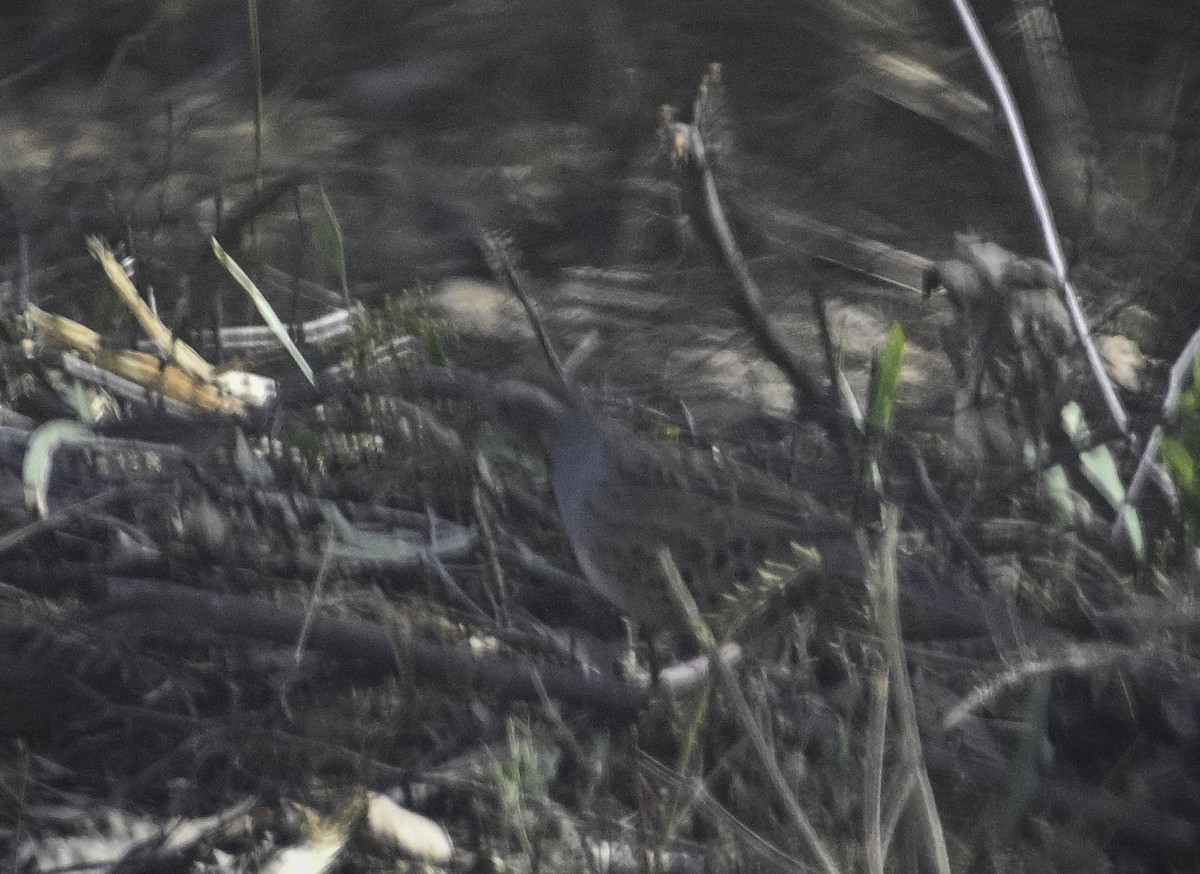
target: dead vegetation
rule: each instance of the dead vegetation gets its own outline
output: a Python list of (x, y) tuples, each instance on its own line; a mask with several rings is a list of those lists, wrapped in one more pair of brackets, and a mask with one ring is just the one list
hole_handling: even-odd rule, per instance
[[(618, 74), (647, 41), (645, 15), (604, 3), (586, 19), (589, 118), (563, 123), (562, 95), (533, 99), (526, 73), (495, 66), (507, 41), (467, 63), (462, 51), (487, 25), (510, 38), (522, 8), (549, 45), (580, 47), (539, 4), (446, 4), (405, 22), (422, 50), (450, 32), (448, 53), (409, 68), (355, 67), (342, 58), (329, 88), (269, 75), (266, 93), (240, 100), (246, 58), (179, 78), (162, 45), (186, 45), (187, 20), (160, 10), (108, 55), (97, 85), (62, 84), (57, 55), (3, 72), (2, 217), (16, 229), (3, 281), (3, 419), (0, 421), (0, 849), (14, 870), (1189, 871), (1200, 854), (1200, 681), (1187, 388), (1194, 348), (1170, 374), (1143, 355), (1176, 353), (1186, 306), (1149, 291), (1155, 277), (1186, 274), (1194, 215), (1178, 195), (1154, 202), (1147, 190), (1194, 182), (1188, 139), (1170, 140), (1171, 124), (1191, 123), (1192, 56), (1170, 47), (1143, 146), (1173, 158), (1143, 188), (1111, 169), (1049, 4), (1020, 0), (1003, 22), (984, 22), (1043, 108), (1027, 109), (1060, 252), (1041, 257), (1013, 214), (973, 228), (916, 217), (907, 234), (881, 215), (908, 182), (881, 188), (878, 214), (862, 211), (883, 167), (866, 136), (848, 170), (861, 173), (838, 199), (766, 160), (776, 147), (762, 94), (710, 64), (686, 106), (641, 117), (643, 96)], [(1021, 150), (951, 24), (907, 3), (807, 4), (832, 50), (843, 106), (956, 139), (973, 157), (1005, 167)], [(400, 134), (353, 120), (357, 105), (458, 96), (454, 118), (488, 105), (488, 75), (500, 77), (513, 121), (492, 138), (466, 123)], [(298, 4), (259, 23), (296, 35), (321, 22), (320, 4)], [(164, 111), (131, 110), (121, 94), (172, 80)], [(661, 11), (659, 34), (704, 42)], [(1080, 335), (1068, 291), (1103, 338)], [(796, 143), (797, 150), (850, 124), (845, 118)], [(572, 240), (608, 214), (603, 240)], [(645, 80), (668, 82), (668, 66), (645, 62)]]

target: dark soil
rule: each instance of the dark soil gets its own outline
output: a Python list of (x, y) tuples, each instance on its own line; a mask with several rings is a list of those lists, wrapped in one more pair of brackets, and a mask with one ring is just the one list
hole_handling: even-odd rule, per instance
[[(821, 567), (835, 551), (782, 550), (719, 603), (714, 628), (741, 648), (737, 681), (787, 783), (839, 870), (872, 870), (871, 809), (891, 827), (885, 871), (933, 870), (938, 856), (916, 776), (929, 777), (953, 871), (1188, 871), (1200, 856), (1200, 728), (1188, 529), (1158, 495), (1143, 499), (1146, 556), (1107, 536), (1114, 515), (1056, 422), (1063, 402), (1077, 398), (1096, 435), (1113, 432), (1078, 348), (1006, 319), (980, 342), (1011, 454), (967, 429), (962, 368), (971, 308), (878, 265), (833, 256), (812, 223), (927, 267), (962, 254), (954, 235), (970, 232), (1024, 259), (1045, 256), (1013, 150), (1003, 133), (986, 149), (865, 86), (869, 58), (889, 51), (934, 67), (965, 91), (993, 100), (952, 11), (809, 3), (263, 1), (261, 142), (245, 3), (47, 2), (0, 12), (0, 284), (4, 397), (0, 458), (0, 855), (25, 872), (106, 860), (106, 870), (247, 870), (280, 864), (277, 848), (336, 846), (341, 870), (383, 870), (404, 854), (366, 826), (367, 792), (383, 793), (447, 830), (457, 870), (784, 870), (817, 858), (759, 759), (729, 690), (710, 678), (685, 691), (635, 682), (620, 614), (584, 580), (543, 420), (513, 418), (514, 400), (577, 405), (661, 466), (657, 487), (690, 508), (729, 486), (748, 512), (762, 493), (799, 495), (858, 533), (847, 567)], [(1116, 241), (1093, 204), (1056, 202), (1073, 278), (1096, 330), (1134, 340), (1150, 358), (1122, 394), (1139, 436), (1153, 428), (1172, 361), (1200, 318), (1196, 204), (1200, 83), (1196, 17), (1186, 2), (1055, 4), (1090, 122), (1096, 184), (1129, 206), (1131, 232)], [(82, 403), (58, 348), (31, 334), (27, 304), (88, 324), (112, 351), (146, 342), (87, 249), (89, 236), (110, 244), (170, 331), (217, 365), (278, 378), (279, 402), (247, 420), (169, 417), (161, 404), (120, 402), (121, 414), (57, 444), (44, 488), (48, 517), (31, 506), (30, 456)], [(718, 191), (773, 326), (825, 392), (831, 358), (862, 404), (893, 323), (907, 335), (893, 434), (863, 437), (824, 403), (797, 402), (797, 382), (764, 348), (716, 236), (697, 167), (671, 151), (660, 106), (685, 123), (712, 62), (725, 89), (705, 131)], [(295, 336), (317, 375), (310, 386), (273, 340), (238, 347), (230, 327), (262, 324), (256, 309), (211, 255), (214, 237), (254, 277), (292, 328), (354, 302), (358, 327), (335, 343)], [(1055, 137), (1006, 3), (978, 9), (1012, 80), (1039, 155), (1051, 155)], [(902, 506), (897, 600), (906, 656), (889, 651), (888, 602), (871, 573), (889, 505)], [(689, 634), (664, 631), (636, 642), (640, 664), (657, 673), (701, 649)], [(514, 291), (526, 295), (558, 351), (587, 350), (562, 388)], [(200, 823), (203, 837), (170, 850), (160, 841), (172, 816)], [(1138, 454), (1123, 438), (1107, 444), (1126, 483)], [(1050, 447), (1032, 468), (1019, 455), (1026, 439)], [(1066, 522), (1052, 492), (1074, 505)]]

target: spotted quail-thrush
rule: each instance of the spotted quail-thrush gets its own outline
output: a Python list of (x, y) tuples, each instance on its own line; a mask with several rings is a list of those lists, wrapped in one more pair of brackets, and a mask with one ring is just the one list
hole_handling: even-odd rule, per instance
[(845, 519), (800, 491), (771, 476), (683, 445), (652, 442), (594, 414), (578, 399), (563, 400), (528, 385), (506, 384), (499, 394), (499, 411), (507, 422), (537, 439), (546, 455), (553, 494), (577, 562), (592, 586), (606, 599), (646, 629), (682, 626), (655, 557), (658, 549), (668, 546), (701, 609), (712, 609), (720, 596), (739, 582), (749, 582), (764, 559), (772, 556), (790, 558), (789, 541), (819, 550), (824, 576), (858, 576), (859, 557), (852, 529)]

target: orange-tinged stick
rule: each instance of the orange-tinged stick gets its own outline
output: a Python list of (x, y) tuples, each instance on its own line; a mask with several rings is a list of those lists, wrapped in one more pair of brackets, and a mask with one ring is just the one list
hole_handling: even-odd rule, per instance
[(172, 333), (156, 316), (142, 299), (114, 254), (99, 238), (91, 237), (88, 241), (89, 250), (102, 266), (111, 284), (121, 299), (134, 315), (143, 330), (153, 343), (180, 368), (204, 383), (211, 383), (215, 375), (215, 368), (189, 345), (174, 337)]

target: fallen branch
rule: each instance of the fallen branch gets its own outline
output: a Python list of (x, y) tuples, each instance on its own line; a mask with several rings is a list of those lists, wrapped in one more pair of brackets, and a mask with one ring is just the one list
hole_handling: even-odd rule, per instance
[[(649, 703), (649, 689), (555, 665), (540, 665), (497, 657), (488, 657), (412, 635), (399, 629), (350, 619), (316, 616), (309, 625), (307, 647), (355, 664), (358, 670), (372, 676), (406, 669), (428, 683), (486, 692), (504, 700), (539, 701), (542, 688), (552, 698), (566, 704), (591, 708), (616, 720), (632, 719)], [(190, 622), (225, 635), (242, 636), (286, 646), (295, 646), (305, 622), (305, 610), (251, 597), (208, 592), (159, 581), (110, 577), (101, 583), (103, 602), (102, 614), (157, 612), (188, 616)]]

